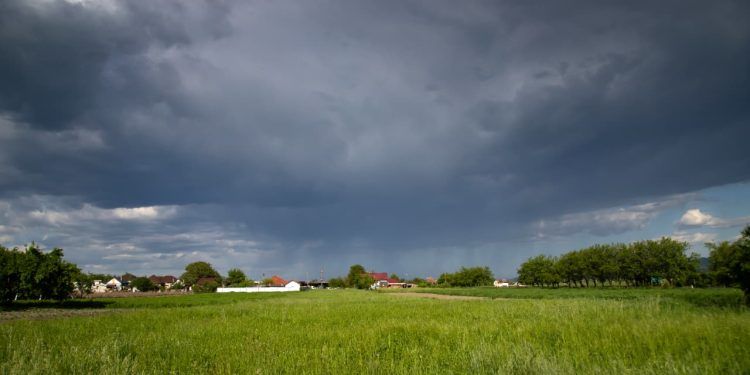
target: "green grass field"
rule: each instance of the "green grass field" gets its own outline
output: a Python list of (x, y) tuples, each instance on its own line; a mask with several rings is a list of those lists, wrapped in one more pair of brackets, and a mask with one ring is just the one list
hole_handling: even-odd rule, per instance
[(567, 299), (572, 298), (603, 299), (618, 300), (653, 299), (658, 298), (664, 303), (686, 303), (696, 306), (738, 308), (743, 306), (744, 300), (742, 292), (735, 288), (724, 288), (702, 289), (676, 288), (631, 289), (621, 288), (559, 288), (555, 289), (535, 288), (507, 288), (479, 287), (477, 288), (432, 288), (398, 289), (382, 290), (386, 292), (414, 292), (466, 296), (474, 296), (490, 298), (533, 299)]
[[(615, 373), (652, 374), (675, 373), (710, 374), (738, 374), (750, 372), (750, 312), (746, 307), (696, 305), (690, 299), (705, 300), (713, 294), (723, 301), (733, 291), (693, 290), (575, 291), (537, 289), (513, 293), (527, 293), (526, 297), (510, 297), (472, 301), (438, 300), (353, 290), (317, 291), (282, 294), (216, 294), (107, 300), (104, 308), (94, 316), (56, 318), (40, 320), (18, 319), (0, 324), (0, 374), (73, 373), (267, 373), (334, 373), (410, 374), (419, 373), (499, 373), (546, 374)], [(441, 293), (510, 293), (479, 289), (437, 291)], [(625, 293), (622, 299), (607, 293)], [(685, 294), (678, 298), (663, 293)], [(684, 297), (689, 294), (703, 297)]]

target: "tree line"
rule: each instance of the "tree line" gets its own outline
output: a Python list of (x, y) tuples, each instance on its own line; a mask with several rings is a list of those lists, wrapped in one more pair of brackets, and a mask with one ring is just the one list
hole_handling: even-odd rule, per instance
[(582, 249), (568, 252), (558, 256), (539, 255), (530, 258), (518, 268), (519, 282), (533, 286), (556, 287), (563, 285), (570, 287), (582, 287), (611, 285), (632, 286), (636, 287), (657, 285), (680, 286), (711, 286), (740, 287), (745, 294), (747, 301), (750, 305), (750, 226), (747, 226), (736, 241), (725, 241), (718, 244), (709, 243), (705, 245), (710, 249), (707, 272), (700, 269), (700, 257), (697, 253), (687, 254), (688, 244), (667, 237), (656, 240), (646, 240), (629, 243), (599, 244)]
[(750, 224), (743, 229), (739, 238), (735, 241), (724, 241), (717, 244), (706, 244), (710, 250), (708, 271), (707, 275), (714, 284), (727, 287), (737, 286), (744, 292), (746, 303), (750, 306)]
[(440, 275), (437, 281), (437, 285), (441, 287), (466, 287), (489, 286), (493, 284), (494, 280), (493, 274), (489, 268), (490, 267), (462, 267), (454, 273), (444, 273)]
[(530, 258), (518, 268), (519, 282), (535, 286), (550, 286), (554, 287), (564, 284), (571, 287), (584, 287), (604, 285), (646, 286), (664, 282), (670, 285), (686, 285), (697, 277), (699, 254), (686, 255), (689, 244), (665, 237), (659, 240), (651, 240), (639, 241), (627, 244), (598, 244), (582, 249), (568, 252), (556, 257), (541, 255)]

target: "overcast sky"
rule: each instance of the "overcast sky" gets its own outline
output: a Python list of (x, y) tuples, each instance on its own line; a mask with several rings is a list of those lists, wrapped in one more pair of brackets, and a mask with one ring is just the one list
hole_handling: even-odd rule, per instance
[(252, 277), (275, 274), (290, 278), (313, 278), (324, 268), (327, 277), (345, 274), (352, 263), (405, 276), (437, 276), (460, 266), (487, 265), (499, 276), (512, 277), (521, 261), (539, 253), (556, 254), (593, 244), (671, 236), (691, 243), (694, 251), (705, 253), (703, 242), (733, 239), (750, 218), (750, 2), (744, 1), (349, 1), (226, 1), (0, 0), (0, 243), (9, 247), (36, 241), (46, 248), (63, 247), (67, 258), (91, 272), (179, 274), (189, 261), (208, 260), (222, 272), (238, 266)]

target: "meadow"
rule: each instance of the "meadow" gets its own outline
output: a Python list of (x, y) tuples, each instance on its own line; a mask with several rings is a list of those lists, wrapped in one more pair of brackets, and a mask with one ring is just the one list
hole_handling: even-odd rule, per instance
[[(733, 298), (734, 290), (556, 290), (534, 289), (507, 291), (481, 289), (429, 289), (430, 293), (469, 293), (490, 298), (479, 300), (439, 300), (354, 290), (322, 290), (280, 294), (210, 294), (145, 298), (96, 299), (103, 304), (86, 308), (98, 310), (96, 315), (40, 319), (17, 319), (0, 323), (0, 374), (72, 373), (255, 373), (335, 374), (344, 373), (521, 373), (525, 374), (638, 373), (740, 374), (750, 372), (750, 310), (725, 302)], [(14, 309), (34, 311), (34, 302)]]
[(605, 288), (510, 288), (476, 287), (474, 288), (428, 288), (383, 290), (383, 292), (412, 292), (464, 296), (472, 296), (496, 299), (598, 299), (621, 300), (640, 300), (657, 299), (664, 303), (687, 304), (704, 307), (715, 307), (738, 308), (742, 307), (744, 303), (744, 294), (737, 288), (710, 288), (706, 289), (674, 288)]

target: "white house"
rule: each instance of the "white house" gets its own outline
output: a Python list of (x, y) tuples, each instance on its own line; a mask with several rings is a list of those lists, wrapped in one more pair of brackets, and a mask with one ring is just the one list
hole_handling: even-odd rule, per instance
[(115, 278), (110, 279), (106, 284), (106, 288), (113, 290), (120, 291), (122, 288), (122, 283), (119, 279)]
[(494, 287), (504, 288), (506, 287), (510, 287), (510, 285), (507, 281), (501, 280), (495, 280), (493, 283)]
[(301, 291), (301, 285), (295, 281), (290, 281), (282, 287), (265, 287), (261, 286), (253, 287), (235, 287), (217, 288), (217, 293), (240, 292), (248, 293), (265, 292), (286, 292)]
[(94, 280), (91, 287), (91, 292), (94, 293), (103, 293), (107, 291), (107, 287), (105, 283), (100, 280)]

